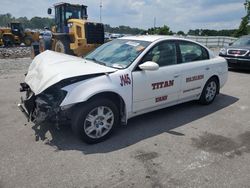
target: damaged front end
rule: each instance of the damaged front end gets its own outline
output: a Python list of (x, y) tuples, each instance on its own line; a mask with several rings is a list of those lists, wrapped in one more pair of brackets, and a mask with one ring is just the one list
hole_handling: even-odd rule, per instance
[(21, 98), (21, 102), (18, 106), (20, 110), (24, 113), (28, 120), (38, 124), (48, 121), (55, 121), (57, 124), (59, 120), (61, 121), (65, 121), (67, 120), (67, 116), (63, 113), (66, 113), (61, 109), (60, 105), (62, 101), (63, 101), (67, 94), (67, 92), (61, 89), (62, 87), (58, 84), (52, 86), (47, 89), (43, 92), (37, 95), (34, 94), (30, 88), (26, 83), (22, 83), (20, 84), (21, 86), (20, 91), (22, 92), (26, 92), (25, 98), (24, 100), (22, 96)]
[(40, 93), (36, 95), (32, 90), (30, 86), (26, 83), (21, 83), (20, 92), (26, 92), (25, 98), (21, 97), (21, 103), (17, 105), (21, 111), (27, 117), (28, 121), (31, 121), (37, 124), (48, 121), (58, 123), (67, 121), (71, 119), (71, 114), (75, 104), (70, 105), (62, 107), (60, 105), (67, 95), (67, 91), (63, 90), (64, 87), (82, 81), (100, 76), (104, 75), (106, 73), (100, 73), (96, 74), (93, 74), (73, 77), (64, 79), (53, 85), (52, 85)]

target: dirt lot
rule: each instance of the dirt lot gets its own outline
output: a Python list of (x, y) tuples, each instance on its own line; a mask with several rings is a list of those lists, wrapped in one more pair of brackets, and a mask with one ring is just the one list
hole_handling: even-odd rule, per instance
[(95, 145), (87, 145), (74, 137), (69, 126), (64, 126), (57, 130), (52, 124), (40, 127), (28, 122), (18, 110), (16, 106), (19, 100), (18, 84), (23, 80), (23, 76), (31, 60), (26, 58), (23, 59), (0, 60), (0, 182), (0, 188), (60, 187), (172, 187), (249, 187), (250, 183), (250, 89), (250, 72), (230, 72), (228, 82), (212, 105), (208, 106), (201, 106), (193, 102), (180, 105), (144, 115), (130, 120), (128, 125), (120, 128), (112, 138), (102, 143)]

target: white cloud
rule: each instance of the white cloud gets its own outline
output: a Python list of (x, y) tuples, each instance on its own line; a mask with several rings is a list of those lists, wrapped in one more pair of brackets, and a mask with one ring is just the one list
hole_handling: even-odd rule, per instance
[[(168, 25), (174, 31), (182, 30), (186, 31), (190, 29), (203, 28), (216, 29), (238, 28), (242, 16), (246, 15), (243, 4), (246, 0), (195, 0), (191, 1), (181, 0), (109, 0), (102, 0), (103, 4), (102, 14), (103, 14), (103, 22), (113, 26), (126, 25), (145, 29), (153, 26), (155, 16), (157, 20), (157, 26)], [(16, 17), (22, 16), (26, 16), (30, 18), (34, 16), (46, 16), (47, 8), (52, 6), (54, 3), (61, 2), (61, 0), (22, 0), (22, 4), (17, 0), (1, 0), (1, 7), (0, 14), (9, 12)], [(99, 6), (100, 0), (72, 0), (67, 2), (82, 4), (84, 1), (84, 4), (88, 5), (88, 9), (89, 19), (96, 21), (99, 21)]]

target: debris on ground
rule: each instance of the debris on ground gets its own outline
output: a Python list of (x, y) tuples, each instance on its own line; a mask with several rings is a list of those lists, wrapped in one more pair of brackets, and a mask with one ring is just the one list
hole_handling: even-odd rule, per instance
[(10, 48), (0, 48), (0, 59), (11, 59), (27, 57), (31, 57), (31, 47), (12, 47)]

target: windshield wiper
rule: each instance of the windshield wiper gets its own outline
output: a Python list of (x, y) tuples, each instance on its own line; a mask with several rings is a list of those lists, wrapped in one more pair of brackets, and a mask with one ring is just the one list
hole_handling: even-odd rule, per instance
[(93, 61), (96, 63), (98, 63), (98, 64), (106, 66), (106, 63), (99, 61), (95, 58), (85, 58), (85, 59)]

